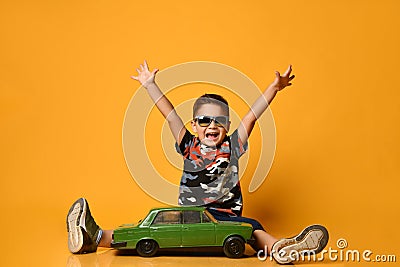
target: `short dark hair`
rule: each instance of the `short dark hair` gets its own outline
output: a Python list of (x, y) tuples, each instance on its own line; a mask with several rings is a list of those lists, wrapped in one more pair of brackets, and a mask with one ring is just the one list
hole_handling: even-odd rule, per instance
[(220, 95), (216, 94), (205, 94), (201, 96), (195, 101), (195, 102), (193, 106), (193, 117), (195, 116), (198, 110), (202, 105), (207, 104), (214, 104), (220, 106), (224, 111), (227, 115), (229, 118), (229, 106), (227, 100)]

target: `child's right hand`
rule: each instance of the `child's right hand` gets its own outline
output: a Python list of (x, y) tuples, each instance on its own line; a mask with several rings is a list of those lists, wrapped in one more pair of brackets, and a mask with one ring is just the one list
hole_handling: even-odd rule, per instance
[(131, 76), (131, 78), (138, 81), (146, 88), (151, 84), (154, 84), (155, 82), (155, 74), (160, 70), (158, 69), (154, 69), (151, 73), (149, 70), (146, 60), (145, 60), (143, 66), (141, 63), (140, 68), (141, 69), (138, 68), (136, 69), (138, 73), (138, 75), (136, 76)]

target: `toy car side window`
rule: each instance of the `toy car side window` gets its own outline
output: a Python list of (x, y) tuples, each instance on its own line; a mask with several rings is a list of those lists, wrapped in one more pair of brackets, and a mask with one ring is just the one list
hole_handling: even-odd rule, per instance
[(190, 224), (201, 223), (200, 211), (183, 211), (183, 220), (185, 224)]
[(152, 224), (154, 225), (157, 224), (180, 224), (181, 222), (181, 212), (179, 211), (162, 211), (158, 213), (154, 220)]
[(202, 213), (202, 223), (206, 223), (211, 222), (211, 220), (203, 211)]

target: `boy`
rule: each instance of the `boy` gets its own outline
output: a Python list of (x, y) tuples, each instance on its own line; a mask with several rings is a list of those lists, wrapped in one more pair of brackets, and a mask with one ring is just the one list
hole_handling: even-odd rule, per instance
[[(295, 76), (291, 74), (292, 69), (290, 65), (282, 76), (276, 71), (276, 78), (252, 106), (248, 113), (244, 116), (238, 128), (229, 137), (227, 134), (230, 128), (228, 103), (223, 97), (215, 94), (205, 94), (196, 100), (193, 107), (193, 119), (191, 123), (192, 129), (196, 136), (192, 135), (187, 129), (171, 103), (161, 91), (155, 82), (156, 68), (151, 73), (146, 62), (137, 69), (138, 75), (131, 77), (140, 82), (165, 118), (176, 141), (177, 151), (184, 157), (184, 168), (181, 180), (178, 204), (186, 206), (190, 205), (203, 206), (219, 221), (236, 221), (250, 223), (253, 227), (253, 233), (256, 250), (266, 248), (268, 253), (274, 257), (279, 263), (288, 263), (293, 260), (290, 253), (294, 251), (299, 253), (310, 252), (318, 253), (324, 248), (328, 240), (328, 232), (323, 226), (317, 225), (309, 226), (294, 238), (279, 240), (266, 232), (259, 222), (250, 218), (242, 217), (242, 197), (238, 175), (238, 161), (240, 157), (247, 149), (247, 141), (256, 121), (267, 108), (279, 91), (290, 85)], [(112, 230), (102, 231), (93, 220), (86, 199), (80, 199), (72, 205), (67, 218), (67, 224), (69, 235), (69, 247), (71, 252), (75, 253), (94, 252), (98, 246), (110, 246)]]

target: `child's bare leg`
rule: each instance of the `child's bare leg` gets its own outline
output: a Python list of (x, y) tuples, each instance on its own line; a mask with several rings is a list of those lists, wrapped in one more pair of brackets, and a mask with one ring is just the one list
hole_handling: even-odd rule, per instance
[(273, 245), (278, 239), (273, 236), (262, 230), (255, 230), (253, 233), (253, 235), (256, 241), (256, 247), (264, 249), (266, 246), (267, 248), (267, 253), (270, 254)]
[(113, 230), (103, 230), (102, 236), (98, 245), (100, 247), (111, 247), (112, 238)]

